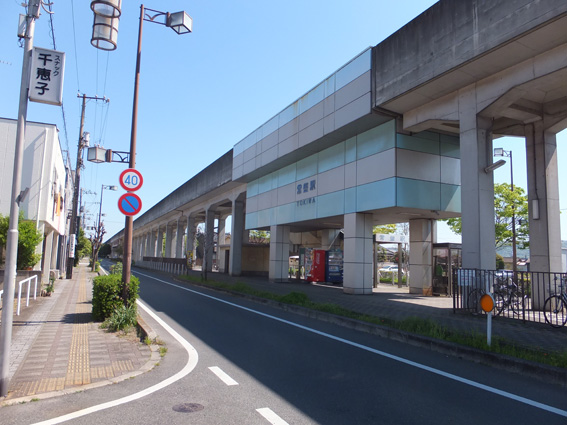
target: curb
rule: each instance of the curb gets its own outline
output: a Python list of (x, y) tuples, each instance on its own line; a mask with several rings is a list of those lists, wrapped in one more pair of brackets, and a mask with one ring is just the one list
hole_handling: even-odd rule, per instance
[(490, 366), (513, 373), (520, 373), (542, 382), (551, 383), (567, 388), (567, 369), (552, 366), (529, 361), (461, 345), (383, 326), (369, 323), (307, 308), (279, 302), (233, 291), (228, 289), (216, 288), (195, 282), (179, 279), (175, 276), (171, 276), (174, 281), (232, 295), (262, 304), (281, 309), (281, 310), (355, 330), (424, 348), (447, 355)]

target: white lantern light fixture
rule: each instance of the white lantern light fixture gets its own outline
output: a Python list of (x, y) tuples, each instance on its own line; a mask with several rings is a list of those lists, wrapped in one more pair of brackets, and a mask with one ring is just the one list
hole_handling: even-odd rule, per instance
[(172, 28), (176, 33), (180, 34), (184, 34), (192, 32), (192, 18), (184, 11), (180, 11), (182, 12), (171, 13), (167, 15), (166, 26)]
[(88, 148), (87, 156), (87, 160), (91, 162), (97, 163), (101, 163), (106, 162), (106, 152), (107, 150), (99, 146), (94, 146), (96, 147), (92, 147)]
[(121, 12), (121, 0), (93, 0), (91, 3), (91, 8), (94, 13), (93, 31), (91, 39), (91, 44), (96, 48), (109, 51), (115, 50), (117, 47), (117, 43), (119, 19)]

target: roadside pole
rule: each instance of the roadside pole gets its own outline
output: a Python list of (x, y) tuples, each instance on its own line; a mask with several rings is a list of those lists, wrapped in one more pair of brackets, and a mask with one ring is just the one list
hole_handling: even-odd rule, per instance
[(39, 18), (39, 12), (41, 0), (29, 0), (27, 13), (20, 93), (15, 149), (12, 188), (10, 203), (10, 216), (6, 247), (6, 261), (4, 285), (4, 298), (2, 306), (2, 318), (0, 346), (0, 396), (4, 396), (8, 393), (9, 379), (9, 372), (14, 303), (14, 296), (17, 260), (19, 205), (25, 195), (21, 190), (21, 184), (24, 146), (28, 99), (30, 63), (35, 25), (35, 20)]

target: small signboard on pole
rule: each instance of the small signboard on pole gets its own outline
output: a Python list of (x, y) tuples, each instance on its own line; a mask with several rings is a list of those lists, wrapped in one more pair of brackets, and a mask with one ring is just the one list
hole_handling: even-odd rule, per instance
[(29, 94), (29, 100), (33, 102), (45, 103), (58, 106), (62, 106), (63, 79), (64, 77), (65, 53), (63, 52), (36, 47), (33, 47), (32, 54), (32, 62), (30, 71)]

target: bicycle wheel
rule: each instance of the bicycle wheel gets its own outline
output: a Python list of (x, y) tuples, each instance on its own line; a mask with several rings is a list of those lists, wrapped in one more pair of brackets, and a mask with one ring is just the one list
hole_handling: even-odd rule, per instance
[(479, 289), (474, 289), (468, 294), (467, 305), (467, 309), (471, 311), (474, 314), (478, 314), (482, 312), (482, 309), (480, 305), (480, 299), (485, 292), (483, 290)]
[(550, 324), (553, 327), (558, 328), (564, 326), (567, 320), (567, 306), (565, 302), (560, 295), (553, 295), (546, 299), (544, 306), (544, 313), (546, 322)]
[(520, 315), (522, 314), (525, 307), (525, 298), (527, 297), (522, 297), (520, 293), (516, 292), (513, 292), (510, 297), (510, 306), (512, 310), (515, 315)]
[(494, 315), (497, 316), (501, 314), (504, 310), (507, 304), (505, 295), (499, 292), (495, 292), (493, 295), (494, 303), (495, 301), (494, 311)]

